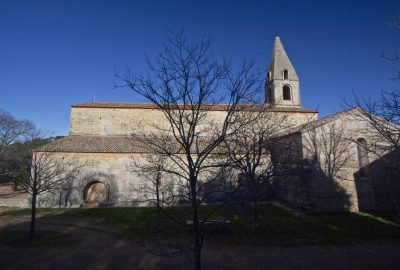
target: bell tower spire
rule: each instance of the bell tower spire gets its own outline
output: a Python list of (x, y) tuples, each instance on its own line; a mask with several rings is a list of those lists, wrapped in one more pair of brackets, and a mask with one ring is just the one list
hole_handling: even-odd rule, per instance
[(300, 93), (299, 78), (283, 46), (279, 36), (276, 36), (273, 49), (272, 56), (267, 74), (266, 87), (266, 102), (270, 103), (273, 106), (284, 106), (299, 107), (301, 106), (300, 97)]

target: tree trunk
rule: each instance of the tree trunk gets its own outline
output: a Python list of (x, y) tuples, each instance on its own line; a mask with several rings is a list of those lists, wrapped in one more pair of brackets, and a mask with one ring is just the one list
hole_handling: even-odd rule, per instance
[(35, 193), (32, 194), (31, 212), (31, 220), (30, 224), (29, 239), (33, 239), (34, 235), (35, 228), (35, 224), (36, 220), (35, 221), (36, 213), (36, 200), (37, 194)]
[(62, 206), (62, 191), (61, 189), (59, 196), (59, 208), (63, 207)]
[(157, 178), (156, 195), (156, 213), (156, 232), (159, 233), (160, 231), (161, 226), (160, 217), (160, 202), (159, 185), (159, 178)]
[(192, 217), (193, 225), (192, 223), (193, 232), (193, 236), (194, 244), (193, 242), (194, 268), (196, 270), (200, 270), (201, 268), (201, 258), (202, 240), (198, 215), (198, 209), (197, 198), (195, 181), (194, 180), (191, 184), (192, 206)]
[(259, 190), (258, 191), (259, 186), (256, 183), (256, 177), (254, 173), (252, 173), (249, 178), (250, 178), (250, 196), (251, 214), (251, 225), (253, 228), (257, 226), (258, 222), (258, 215), (257, 198)]
[(259, 218), (258, 215), (258, 211), (257, 202), (258, 201), (254, 200), (253, 201), (251, 204), (251, 221), (252, 227), (256, 227), (258, 223)]
[(71, 191), (69, 190), (67, 190), (65, 195), (64, 202), (64, 208), (66, 208), (67, 207), (70, 194)]
[(394, 204), (397, 214), (398, 217), (400, 217), (400, 210), (397, 198), (395, 197), (397, 196), (391, 195), (393, 196), (393, 200)]
[(201, 237), (200, 226), (198, 216), (198, 208), (197, 203), (196, 201), (192, 201), (192, 212), (193, 226), (193, 230), (194, 250), (193, 248), (194, 256), (194, 269), (199, 270), (201, 269)]

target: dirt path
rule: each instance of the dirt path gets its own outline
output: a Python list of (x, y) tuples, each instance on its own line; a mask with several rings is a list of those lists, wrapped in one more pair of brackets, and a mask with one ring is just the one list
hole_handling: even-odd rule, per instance
[[(75, 219), (39, 218), (37, 229), (60, 231), (67, 233), (80, 241), (74, 246), (52, 247), (18, 247), (0, 246), (0, 269), (7, 269), (191, 269), (190, 253), (172, 257), (161, 257), (153, 255), (142, 243), (123, 238), (118, 230), (97, 224), (92, 224)], [(255, 247), (243, 246), (205, 245), (203, 253), (203, 263), (204, 269), (286, 269), (303, 270), (358, 269), (362, 270), (375, 269), (399, 269), (400, 263), (400, 245), (387, 244), (383, 245), (328, 246), (280, 247)], [(26, 230), (28, 226), (28, 217), (0, 217), (0, 230), (5, 228), (17, 230)], [(151, 246), (152, 251), (167, 253), (172, 249), (157, 247), (157, 251)]]

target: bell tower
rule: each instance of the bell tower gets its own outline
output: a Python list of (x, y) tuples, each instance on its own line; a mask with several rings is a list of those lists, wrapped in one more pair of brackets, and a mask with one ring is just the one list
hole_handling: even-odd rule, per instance
[(275, 38), (271, 61), (268, 69), (266, 83), (266, 103), (269, 103), (273, 106), (301, 107), (300, 96), (299, 78), (288, 56), (287, 55), (279, 37)]

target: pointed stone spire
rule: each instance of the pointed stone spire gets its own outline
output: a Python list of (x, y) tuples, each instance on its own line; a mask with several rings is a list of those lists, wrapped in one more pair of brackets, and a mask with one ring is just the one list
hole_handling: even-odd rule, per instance
[(278, 35), (275, 39), (272, 55), (267, 75), (266, 90), (266, 102), (270, 103), (273, 106), (293, 106), (300, 107), (300, 94), (299, 79), (295, 69), (286, 52)]
[(271, 78), (272, 80), (277, 79), (282, 79), (284, 75), (283, 74), (285, 68), (288, 72), (288, 79), (291, 80), (299, 80), (298, 76), (294, 68), (292, 63), (289, 58), (287, 54), (279, 37), (280, 36), (276, 36), (275, 39), (274, 44), (271, 61), (269, 66), (269, 70), (271, 73)]

